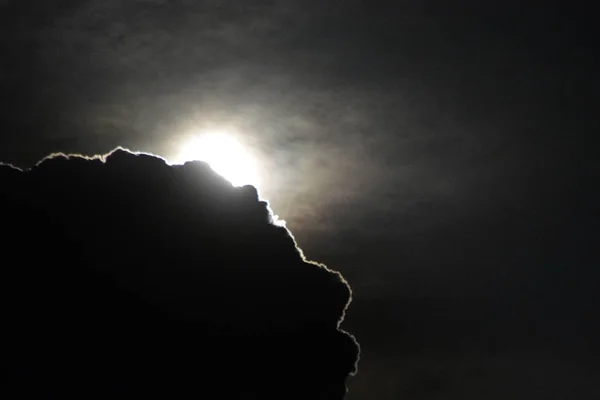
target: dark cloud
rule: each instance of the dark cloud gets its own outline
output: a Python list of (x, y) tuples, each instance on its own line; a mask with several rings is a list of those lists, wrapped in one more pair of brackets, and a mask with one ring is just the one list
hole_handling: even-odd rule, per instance
[(3, 321), (7, 351), (2, 358), (12, 372), (10, 389), (24, 398), (140, 398), (150, 395), (167, 398), (214, 396), (220, 398), (343, 399), (346, 378), (354, 371), (359, 347), (351, 336), (339, 328), (351, 296), (350, 288), (340, 274), (305, 259), (288, 230), (273, 223), (269, 207), (251, 186), (235, 188), (200, 161), (171, 167), (158, 157), (119, 149), (103, 157), (52, 155), (25, 172), (7, 165), (0, 166), (0, 199), (2, 211)]

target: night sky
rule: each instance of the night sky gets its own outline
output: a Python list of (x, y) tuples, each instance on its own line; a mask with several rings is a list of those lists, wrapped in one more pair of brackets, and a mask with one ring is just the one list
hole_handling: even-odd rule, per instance
[(597, 25), (590, 1), (446, 1), (274, 0), (270, 1), (116, 0), (59, 1), (1, 0), (0, 5), (1, 52), (0, 160), (27, 169), (50, 153), (104, 154), (119, 146), (173, 159), (187, 139), (197, 132), (226, 129), (234, 133), (258, 160), (261, 177), (258, 192), (285, 222), (306, 256), (340, 272), (351, 286), (353, 299), (342, 327), (354, 335), (362, 347), (357, 376), (349, 378), (347, 400), (514, 399), (595, 399), (600, 397), (598, 324), (600, 156), (593, 137), (600, 131)]

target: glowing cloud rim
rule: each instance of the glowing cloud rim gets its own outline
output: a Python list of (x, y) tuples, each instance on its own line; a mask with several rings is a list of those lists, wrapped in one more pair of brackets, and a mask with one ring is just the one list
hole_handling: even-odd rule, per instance
[(195, 135), (189, 140), (182, 145), (179, 154), (173, 159), (172, 164), (182, 164), (189, 161), (202, 161), (207, 163), (218, 174), (222, 176), (236, 186), (252, 185), (258, 187), (260, 183), (260, 175), (258, 171), (258, 162), (235, 136), (225, 132), (214, 131)]

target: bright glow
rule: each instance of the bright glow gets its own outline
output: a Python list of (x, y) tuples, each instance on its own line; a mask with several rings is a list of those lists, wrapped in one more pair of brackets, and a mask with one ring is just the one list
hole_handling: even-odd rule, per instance
[(199, 160), (208, 163), (214, 171), (229, 181), (235, 186), (241, 186), (248, 184), (258, 187), (259, 179), (256, 163), (254, 159), (246, 150), (242, 144), (230, 135), (222, 133), (211, 133), (199, 135), (190, 142), (184, 145), (180, 153), (177, 157), (176, 163), (183, 163), (187, 161)]

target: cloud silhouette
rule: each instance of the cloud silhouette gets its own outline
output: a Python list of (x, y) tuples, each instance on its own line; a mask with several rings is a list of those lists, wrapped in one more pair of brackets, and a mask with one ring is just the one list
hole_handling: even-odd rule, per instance
[(3, 314), (7, 365), (12, 372), (10, 390), (24, 398), (141, 398), (147, 396), (170, 398), (210, 397), (244, 399), (343, 399), (346, 377), (355, 372), (359, 346), (353, 337), (339, 328), (351, 298), (351, 290), (341, 275), (317, 263), (307, 261), (288, 230), (274, 223), (269, 207), (252, 186), (236, 188), (200, 161), (171, 166), (160, 158), (119, 148), (104, 156), (88, 157), (58, 154), (47, 157), (26, 172), (8, 165), (0, 165), (0, 201), (3, 216), (1, 225)]

